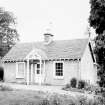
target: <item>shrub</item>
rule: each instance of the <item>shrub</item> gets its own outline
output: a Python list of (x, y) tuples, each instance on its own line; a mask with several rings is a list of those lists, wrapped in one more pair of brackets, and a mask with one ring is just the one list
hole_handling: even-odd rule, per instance
[(96, 96), (98, 97), (94, 97), (93, 104), (91, 105), (105, 105), (105, 98), (100, 96)]
[(76, 101), (77, 105), (88, 105), (87, 99), (88, 98), (83, 95), (80, 96), (77, 96), (77, 103)]
[(38, 105), (50, 105), (50, 103), (48, 99), (43, 99), (41, 103)]
[[(105, 98), (101, 97), (102, 96), (98, 96), (90, 97), (92, 98), (82, 95), (77, 95), (73, 97), (73, 96), (66, 95), (52, 94), (53, 95), (49, 95), (49, 97), (47, 97), (41, 101), (38, 105), (105, 105)], [(28, 105), (35, 105), (33, 104), (25, 104)]]
[(76, 88), (77, 83), (77, 79), (76, 78), (72, 78), (70, 82), (70, 86), (73, 88)]
[(92, 93), (93, 91), (96, 95), (101, 93), (101, 88), (99, 86), (95, 86), (91, 84), (87, 84), (84, 89), (89, 92)]
[(66, 84), (65, 88), (70, 88), (70, 84)]
[(62, 89), (65, 90), (70, 88), (70, 84), (66, 84)]
[(11, 91), (14, 90), (10, 87), (5, 85), (1, 85), (0, 88), (1, 91)]
[(101, 86), (101, 93), (104, 98), (105, 98), (105, 88), (102, 88)]
[(86, 82), (82, 80), (81, 79), (78, 83), (78, 89), (82, 89), (85, 88), (86, 84)]
[(77, 105), (75, 103), (76, 101), (75, 97), (64, 94), (64, 95), (57, 94), (53, 94), (50, 98), (50, 105)]

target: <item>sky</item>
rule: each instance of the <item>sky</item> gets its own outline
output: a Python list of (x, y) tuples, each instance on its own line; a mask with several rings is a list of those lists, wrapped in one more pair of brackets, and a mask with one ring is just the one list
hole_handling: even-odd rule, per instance
[(11, 12), (13, 12), (14, 16), (16, 17), (17, 21), (16, 27), (18, 32), (20, 36), (20, 42), (25, 42), (42, 41), (43, 39), (43, 35), (46, 31), (47, 28), (50, 28), (51, 32), (54, 36), (54, 39), (57, 40), (62, 40), (78, 38), (83, 38), (88, 36), (85, 34), (87, 26), (88, 26), (88, 21), (89, 13), (90, 9), (89, 0), (0, 0), (0, 7), (6, 8), (4, 9)]

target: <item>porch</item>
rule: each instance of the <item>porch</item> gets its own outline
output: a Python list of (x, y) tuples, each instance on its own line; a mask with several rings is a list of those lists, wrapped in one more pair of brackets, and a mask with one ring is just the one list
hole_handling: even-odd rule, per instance
[(44, 52), (40, 51), (37, 49), (34, 50), (28, 54), (28, 56), (26, 58), (26, 81), (27, 85), (36, 84), (40, 84), (38, 85), (44, 84), (45, 80), (45, 60), (46, 56), (45, 56)]

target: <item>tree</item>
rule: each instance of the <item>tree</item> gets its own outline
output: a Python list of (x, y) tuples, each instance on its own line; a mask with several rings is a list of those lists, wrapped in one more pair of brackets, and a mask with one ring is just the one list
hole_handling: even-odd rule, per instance
[(90, 12), (89, 21), (90, 27), (93, 27), (94, 28), (97, 35), (94, 41), (95, 41), (95, 45), (94, 52), (96, 56), (96, 60), (99, 66), (99, 68), (98, 73), (97, 73), (99, 77), (99, 81), (98, 82), (101, 87), (105, 87), (105, 0), (90, 0), (91, 9)]
[(16, 19), (13, 14), (14, 13), (12, 13), (8, 11), (6, 11), (2, 8), (0, 8), (0, 56), (3, 57), (15, 43), (19, 40), (19, 36), (15, 27), (16, 23)]

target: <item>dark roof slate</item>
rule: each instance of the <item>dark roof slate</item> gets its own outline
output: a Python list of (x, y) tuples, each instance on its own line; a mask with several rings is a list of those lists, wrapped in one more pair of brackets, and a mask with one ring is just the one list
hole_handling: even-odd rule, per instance
[(76, 59), (81, 58), (83, 54), (87, 44), (88, 44), (88, 39), (75, 39), (73, 40), (62, 40), (54, 41), (47, 45), (44, 44), (44, 42), (27, 43), (20, 43), (15, 45), (6, 55), (3, 60), (6, 61), (10, 60), (11, 61), (13, 60), (14, 61), (26, 59), (24, 58), (35, 48), (39, 49), (45, 52), (46, 55), (48, 60), (51, 59)]

